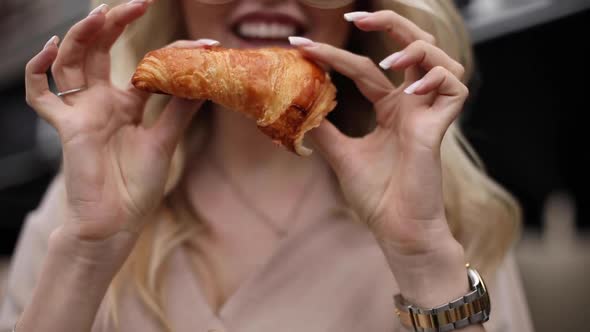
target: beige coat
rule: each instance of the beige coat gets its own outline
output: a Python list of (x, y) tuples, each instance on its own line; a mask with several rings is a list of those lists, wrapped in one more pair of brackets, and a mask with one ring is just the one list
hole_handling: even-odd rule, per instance
[[(397, 292), (397, 286), (378, 246), (367, 229), (342, 217), (335, 217), (299, 228), (285, 239), (268, 263), (239, 287), (217, 314), (211, 310), (188, 263), (185, 253), (181, 247), (172, 255), (165, 284), (167, 313), (177, 332), (208, 332), (212, 331), (245, 332), (331, 332), (387, 332), (397, 330), (397, 320), (393, 312), (392, 295)], [(12, 263), (6, 291), (0, 307), (0, 332), (9, 332), (31, 296), (46, 252), (48, 235), (59, 224), (58, 204), (60, 195), (63, 195), (63, 178), (57, 177), (48, 191), (41, 205), (27, 217)], [(493, 281), (489, 280), (493, 304), (492, 319), (487, 325), (488, 332), (520, 331), (533, 332), (517, 269), (513, 259), (509, 256)], [(160, 328), (142, 306), (132, 291), (123, 296), (120, 314), (121, 331), (160, 332)], [(98, 315), (92, 332), (115, 331), (104, 319), (107, 305), (105, 300)]]

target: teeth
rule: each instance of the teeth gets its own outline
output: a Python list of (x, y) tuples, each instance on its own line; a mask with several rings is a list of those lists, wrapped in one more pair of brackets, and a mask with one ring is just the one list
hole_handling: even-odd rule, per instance
[(269, 30), (269, 25), (263, 24), (259, 24), (261, 25), (258, 25), (257, 33), (260, 38), (269, 37), (270, 37)]
[(283, 39), (296, 34), (296, 27), (293, 25), (274, 22), (273, 23), (259, 22), (246, 22), (239, 25), (238, 30), (239, 34), (244, 37), (249, 38), (272, 39)]
[(280, 30), (279, 32), (280, 27), (277, 23), (273, 23), (269, 25), (269, 33), (272, 38), (277, 38), (281, 35)]

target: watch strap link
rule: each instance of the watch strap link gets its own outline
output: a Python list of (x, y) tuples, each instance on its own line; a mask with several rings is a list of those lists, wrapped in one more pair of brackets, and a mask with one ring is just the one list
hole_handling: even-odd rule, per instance
[(395, 295), (394, 300), (396, 307), (395, 312), (398, 316), (402, 325), (414, 331), (421, 332), (447, 332), (462, 328), (468, 325), (476, 324), (485, 322), (489, 320), (490, 308), (490, 302), (489, 295), (483, 281), (477, 272), (468, 266), (468, 271), (470, 282), (473, 288), (469, 293), (455, 300), (443, 305), (436, 307), (427, 309), (418, 307), (411, 304), (406, 301), (401, 294)]
[[(465, 300), (466, 296), (449, 303), (445, 305), (430, 309), (423, 309), (408, 305), (404, 306), (397, 306), (396, 313), (399, 317), (402, 324), (407, 327), (419, 332), (446, 332), (461, 328), (471, 324), (475, 324), (487, 321), (489, 317), (485, 309), (485, 300), (482, 298), (473, 299), (470, 303)], [(401, 299), (397, 299), (396, 303), (403, 303)]]

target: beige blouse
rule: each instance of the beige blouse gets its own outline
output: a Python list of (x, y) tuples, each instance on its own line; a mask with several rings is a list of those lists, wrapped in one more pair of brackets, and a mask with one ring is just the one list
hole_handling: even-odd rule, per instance
[[(360, 331), (381, 332), (395, 331), (399, 329), (397, 320), (393, 312), (392, 295), (399, 291), (377, 243), (366, 228), (341, 216), (333, 216), (319, 222), (305, 225), (295, 229), (284, 239), (271, 259), (239, 287), (217, 314), (210, 309), (188, 262), (186, 254), (181, 247), (172, 255), (165, 280), (166, 310), (176, 332), (296, 332), (356, 332)], [(7, 287), (0, 308), (0, 332), (9, 332), (30, 298), (46, 252), (48, 235), (59, 224), (58, 203), (64, 189), (62, 176), (58, 176), (49, 189), (39, 208), (28, 215), (13, 259)], [(494, 280), (489, 280), (493, 304), (492, 319), (487, 325), (488, 332), (516, 331), (525, 332), (533, 331), (515, 263), (510, 254)], [(161, 330), (154, 318), (150, 316), (133, 292), (129, 291), (123, 295), (120, 314), (121, 331), (157, 332)], [(106, 318), (107, 302), (103, 301), (92, 332), (116, 331)]]

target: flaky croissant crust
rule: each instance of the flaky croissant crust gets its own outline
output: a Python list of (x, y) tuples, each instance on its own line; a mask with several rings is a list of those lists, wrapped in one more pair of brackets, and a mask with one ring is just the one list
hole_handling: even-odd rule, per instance
[(148, 53), (138, 66), (132, 80), (136, 88), (154, 93), (162, 93), (189, 99), (207, 99), (232, 110), (241, 112), (255, 119), (260, 130), (290, 150), (300, 155), (309, 155), (312, 151), (302, 146), (303, 137), (306, 132), (319, 125), (326, 115), (336, 107), (336, 88), (332, 83), (329, 75), (316, 65), (303, 57), (301, 53), (294, 49), (272, 48), (250, 49), (228, 49), (220, 47), (191, 49), (175, 48), (165, 48)]

